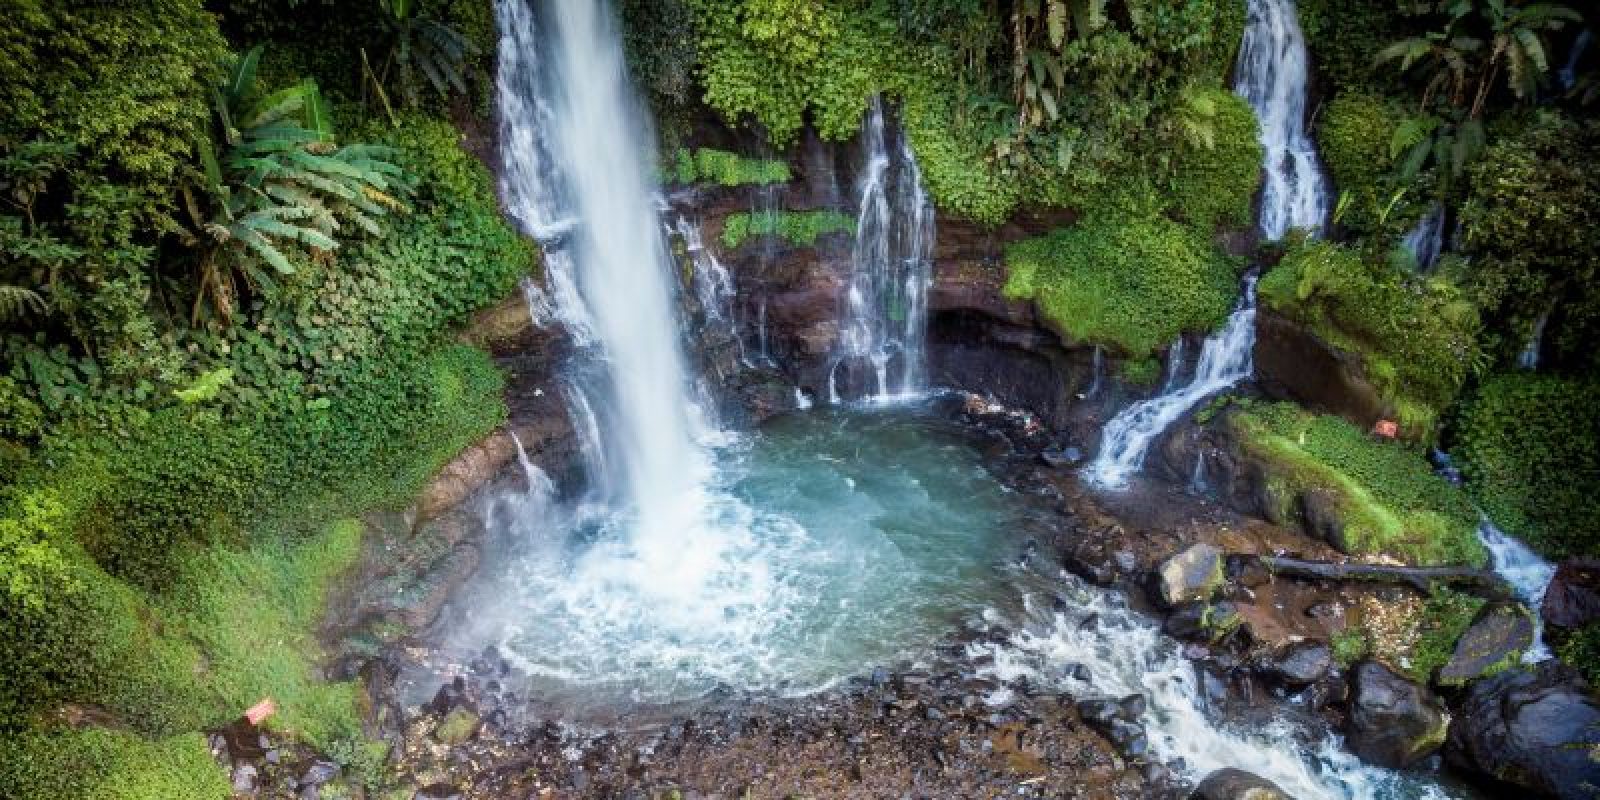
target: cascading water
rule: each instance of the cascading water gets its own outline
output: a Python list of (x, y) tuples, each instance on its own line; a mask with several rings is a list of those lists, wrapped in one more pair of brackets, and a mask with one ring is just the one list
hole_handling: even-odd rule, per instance
[(1524, 655), (1524, 662), (1532, 663), (1549, 658), (1551, 654), (1543, 639), (1542, 619), (1538, 611), (1545, 592), (1555, 572), (1555, 567), (1520, 541), (1502, 531), (1485, 516), (1479, 522), (1478, 537), (1490, 554), (1491, 566), (1512, 588), (1517, 596), (1533, 610), (1535, 636), (1533, 644)]
[(1166, 377), (1162, 389), (1164, 393), (1173, 391), (1180, 379), (1184, 364), (1184, 339), (1180, 336), (1169, 349), (1166, 370)]
[(1421, 272), (1426, 272), (1435, 265), (1443, 250), (1445, 237), (1446, 217), (1444, 207), (1436, 202), (1410, 231), (1402, 239), (1401, 246), (1409, 254), (1416, 269)]
[[(1266, 178), (1261, 198), (1259, 228), (1266, 238), (1277, 241), (1290, 229), (1320, 230), (1327, 212), (1325, 183), (1304, 120), (1308, 56), (1292, 0), (1249, 0), (1247, 23), (1236, 69), (1238, 76), (1237, 92), (1253, 107), (1259, 120)], [(1252, 353), (1255, 341), (1255, 275), (1246, 276), (1240, 301), (1222, 329), (1205, 340), (1193, 378), (1183, 387), (1168, 386), (1159, 396), (1134, 404), (1114, 417), (1103, 430), (1099, 452), (1084, 474), (1091, 483), (1106, 488), (1121, 488), (1141, 468), (1150, 445), (1168, 427), (1204, 399), (1249, 377), (1253, 371)]]
[(1260, 139), (1264, 149), (1266, 180), (1262, 191), (1259, 227), (1269, 240), (1278, 240), (1292, 228), (1320, 230), (1327, 215), (1327, 190), (1313, 142), (1306, 130), (1305, 115), (1308, 74), (1308, 53), (1293, 0), (1249, 0), (1247, 7), (1248, 18), (1236, 68), (1238, 79), (1235, 91), (1251, 105), (1260, 121)]
[(1535, 320), (1529, 336), (1517, 358), (1517, 365), (1519, 369), (1534, 371), (1538, 369), (1543, 342), (1544, 333), (1547, 326), (1552, 309), (1547, 307)]
[[(1164, 636), (1157, 625), (1112, 592), (1088, 585), (1064, 572), (1051, 581), (1049, 592), (1065, 602), (1038, 592), (1026, 597), (1020, 629), (1000, 641), (979, 643), (970, 648), (991, 678), (1008, 685), (1025, 678), (1029, 687), (1062, 690), (1076, 697), (1143, 695), (1148, 703), (1141, 719), (1154, 757), (1197, 781), (1215, 769), (1230, 767), (1246, 769), (1271, 781), (1297, 800), (1422, 800), (1448, 797), (1440, 788), (1404, 774), (1367, 766), (1341, 747), (1337, 738), (1313, 723), (1301, 729), (1285, 720), (1230, 729), (1215, 723), (1207, 713), (1195, 667), (1181, 653), (1180, 645)], [(1061, 668), (1068, 663), (1086, 666), (1087, 679)], [(1013, 621), (998, 619), (1007, 628), (1017, 627)], [(990, 699), (1003, 702), (1003, 693)]]
[(1141, 469), (1150, 445), (1164, 430), (1207, 396), (1232, 386), (1252, 373), (1255, 317), (1255, 278), (1247, 276), (1239, 306), (1229, 317), (1223, 329), (1204, 341), (1194, 375), (1186, 385), (1133, 405), (1116, 415), (1103, 429), (1099, 453), (1084, 473), (1092, 484), (1107, 488), (1126, 487), (1129, 477)]
[[(931, 254), (934, 238), (934, 210), (921, 185), (921, 173), (903, 134), (896, 135), (892, 150), (880, 99), (872, 98), (862, 132), (864, 161), (859, 180), (859, 204), (850, 278), (845, 290), (839, 340), (829, 377), (829, 399), (837, 403), (844, 394), (878, 403), (915, 396), (924, 388), (924, 349), (927, 289), (931, 279)], [(839, 388), (843, 377), (847, 388)]]

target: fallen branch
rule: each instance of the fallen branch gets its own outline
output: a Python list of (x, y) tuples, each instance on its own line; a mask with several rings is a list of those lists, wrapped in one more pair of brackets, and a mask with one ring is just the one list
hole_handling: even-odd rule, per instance
[(1504, 599), (1513, 596), (1511, 588), (1503, 579), (1491, 571), (1466, 567), (1420, 567), (1314, 561), (1259, 555), (1258, 561), (1273, 574), (1294, 577), (1344, 582), (1367, 582), (1406, 585), (1428, 594), (1436, 586), (1448, 586), (1491, 599)]

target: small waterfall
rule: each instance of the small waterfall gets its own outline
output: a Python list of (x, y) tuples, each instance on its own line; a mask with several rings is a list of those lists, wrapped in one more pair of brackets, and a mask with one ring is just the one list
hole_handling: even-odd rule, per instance
[(1527, 341), (1517, 357), (1517, 368), (1529, 371), (1534, 371), (1538, 369), (1545, 330), (1553, 307), (1548, 307), (1536, 319)]
[(1563, 91), (1569, 91), (1576, 85), (1578, 72), (1583, 57), (1592, 43), (1593, 35), (1592, 29), (1585, 27), (1576, 37), (1569, 51), (1568, 57), (1564, 65), (1558, 72), (1558, 80)]
[(1103, 358), (1103, 348), (1099, 345), (1095, 345), (1093, 349), (1091, 368), (1092, 372), (1090, 385), (1082, 395), (1082, 399), (1089, 399), (1095, 397), (1099, 392), (1102, 386), (1104, 369)]
[(920, 392), (925, 382), (923, 371), (927, 289), (931, 279), (931, 253), (934, 240), (934, 211), (922, 187), (920, 171), (904, 135), (897, 135), (892, 150), (880, 99), (873, 97), (863, 125), (863, 161), (859, 184), (859, 206), (850, 277), (845, 290), (839, 341), (830, 375), (830, 402), (840, 401), (838, 374), (843, 370), (849, 395), (881, 403)]
[(1444, 248), (1446, 221), (1445, 209), (1442, 204), (1434, 203), (1430, 209), (1402, 239), (1401, 246), (1410, 256), (1417, 272), (1425, 272), (1431, 270), (1436, 263)]
[(1239, 304), (1222, 329), (1204, 341), (1194, 375), (1186, 385), (1133, 405), (1116, 415), (1103, 429), (1099, 453), (1084, 473), (1090, 482), (1104, 488), (1125, 487), (1129, 477), (1141, 469), (1150, 445), (1170, 425), (1208, 396), (1232, 386), (1252, 374), (1255, 319), (1255, 278), (1254, 274), (1247, 276)]
[(803, 411), (813, 408), (813, 402), (803, 388), (795, 387), (794, 392), (795, 409)]
[(758, 305), (757, 322), (757, 335), (758, 357), (762, 364), (771, 365), (775, 363), (772, 358), (770, 352), (767, 319), (767, 301), (763, 295)]
[(1206, 458), (1204, 450), (1197, 450), (1195, 464), (1190, 477), (1188, 491), (1194, 495), (1203, 495), (1209, 490), (1205, 468)]
[(1184, 367), (1184, 340), (1181, 335), (1169, 348), (1166, 369), (1166, 378), (1163, 385), (1162, 392), (1169, 393), (1176, 387)]
[(1542, 622), (1539, 611), (1546, 590), (1555, 572), (1555, 567), (1518, 540), (1503, 532), (1485, 516), (1480, 519), (1478, 537), (1490, 554), (1491, 565), (1495, 572), (1510, 584), (1518, 597), (1533, 611), (1535, 636), (1533, 644), (1524, 656), (1524, 662), (1533, 663), (1549, 658), (1551, 654), (1543, 639)]
[(736, 293), (733, 277), (717, 256), (714, 249), (705, 245), (699, 225), (679, 216), (672, 229), (681, 239), (693, 266), (693, 273), (690, 282), (695, 294), (704, 332), (709, 334), (715, 345), (730, 343), (737, 349), (739, 363), (749, 366), (740, 334), (740, 327), (733, 311), (733, 303)]
[(543, 502), (554, 496), (555, 490), (554, 485), (545, 472), (532, 462), (528, 455), (522, 442), (514, 429), (508, 428), (507, 430), (514, 445), (516, 457), (525, 477), (527, 495), (538, 498)]
[(1278, 240), (1293, 227), (1320, 231), (1327, 214), (1327, 191), (1313, 142), (1306, 131), (1305, 118), (1308, 56), (1293, 0), (1247, 0), (1248, 19), (1236, 67), (1238, 78), (1236, 92), (1252, 106), (1260, 122), (1260, 138), (1264, 149), (1266, 180), (1261, 199), (1260, 229), (1269, 240)]
[[(1248, 19), (1238, 61), (1236, 90), (1252, 107), (1260, 120), (1266, 178), (1261, 200), (1259, 226), (1266, 239), (1277, 240), (1294, 227), (1319, 232), (1327, 213), (1325, 183), (1304, 120), (1308, 73), (1306, 48), (1292, 0), (1248, 0)], [(1208, 396), (1252, 376), (1255, 335), (1255, 274), (1246, 275), (1240, 301), (1222, 329), (1205, 340), (1195, 372), (1188, 384), (1179, 387), (1169, 384), (1162, 394), (1124, 409), (1104, 427), (1099, 453), (1085, 472), (1089, 481), (1104, 488), (1120, 488), (1141, 468), (1149, 447), (1164, 430)]]

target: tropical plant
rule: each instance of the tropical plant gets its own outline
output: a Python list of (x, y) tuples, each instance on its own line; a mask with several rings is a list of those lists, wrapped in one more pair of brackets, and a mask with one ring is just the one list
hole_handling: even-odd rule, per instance
[[(418, 0), (377, 0), (382, 12), (380, 16), (388, 39), (388, 52), (379, 71), (375, 75), (365, 66), (373, 89), (385, 106), (389, 105), (385, 86), (392, 83), (411, 108), (420, 105), (422, 80), (440, 94), (447, 95), (453, 90), (464, 94), (467, 90), (465, 80), (466, 60), (479, 49), (461, 33), (422, 10)], [(366, 53), (363, 49), (362, 56), (365, 65)]]
[(231, 321), (240, 293), (235, 277), (242, 277), (249, 287), (270, 297), (280, 279), (297, 272), (292, 254), (297, 248), (315, 260), (326, 261), (339, 245), (335, 236), (346, 222), (373, 236), (383, 234), (378, 219), (390, 211), (405, 208), (401, 198), (412, 191), (400, 168), (391, 162), (391, 148), (357, 144), (336, 146), (328, 107), (314, 81), (307, 80), (259, 97), (255, 89), (256, 71), (262, 51), (260, 45), (239, 58), (223, 84), (216, 89), (214, 101), (223, 149), (220, 159), (212, 142), (202, 141), (198, 180), (182, 186), (183, 201), (192, 225), (185, 240), (201, 249), (192, 318), (198, 325), (207, 306), (224, 325)]
[[(1467, 108), (1467, 119), (1480, 119), (1491, 92), (1502, 80), (1519, 101), (1532, 97), (1550, 66), (1544, 35), (1562, 28), (1566, 22), (1583, 20), (1576, 10), (1554, 3), (1519, 4), (1516, 0), (1439, 0), (1436, 10), (1447, 15), (1443, 28), (1392, 43), (1376, 54), (1377, 65), (1398, 61), (1402, 74), (1422, 65), (1427, 73), (1421, 108), (1427, 111), (1437, 99), (1452, 108)], [(1426, 3), (1421, 5), (1426, 13), (1435, 10)]]

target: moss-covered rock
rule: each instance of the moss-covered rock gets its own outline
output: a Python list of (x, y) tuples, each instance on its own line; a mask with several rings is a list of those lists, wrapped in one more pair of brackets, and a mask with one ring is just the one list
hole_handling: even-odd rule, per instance
[(1401, 425), (1401, 434), (1413, 439), (1430, 439), (1437, 416), (1451, 403), (1480, 357), (1476, 338), (1480, 327), (1476, 307), (1447, 277), (1416, 278), (1358, 250), (1329, 242), (1308, 242), (1292, 247), (1279, 264), (1262, 278), (1257, 288), (1263, 306), (1307, 327), (1323, 341), (1360, 360), (1366, 379), (1377, 387)]
[(1205, 231), (1221, 226), (1236, 228), (1247, 227), (1252, 223), (1252, 200), (1260, 181), (1263, 156), (1256, 116), (1248, 103), (1231, 91), (1217, 88), (1189, 92), (1184, 98), (1191, 114), (1200, 114), (1206, 134), (1205, 141), (1188, 143), (1180, 149), (1173, 165), (1170, 194), (1171, 207), (1187, 221)]
[(1309, 413), (1289, 403), (1232, 411), (1226, 420), (1243, 460), (1254, 463), (1261, 472), (1268, 515), (1286, 521), (1294, 520), (1344, 551), (1355, 555), (1386, 555), (1417, 564), (1484, 564), (1487, 556), (1476, 535), (1477, 516), (1471, 504), (1464, 495), (1432, 472), (1424, 457), (1402, 443), (1378, 440), (1337, 417)]
[(1032, 299), (1049, 323), (1077, 342), (1107, 345), (1133, 357), (1149, 355), (1172, 342), (1183, 331), (1211, 331), (1227, 316), (1236, 291), (1234, 270), (1230, 260), (1215, 249), (1206, 237), (1182, 225), (1160, 218), (1129, 218), (1102, 212), (1075, 226), (1013, 244), (1006, 251), (1007, 282), (1004, 291), (1009, 298)]

